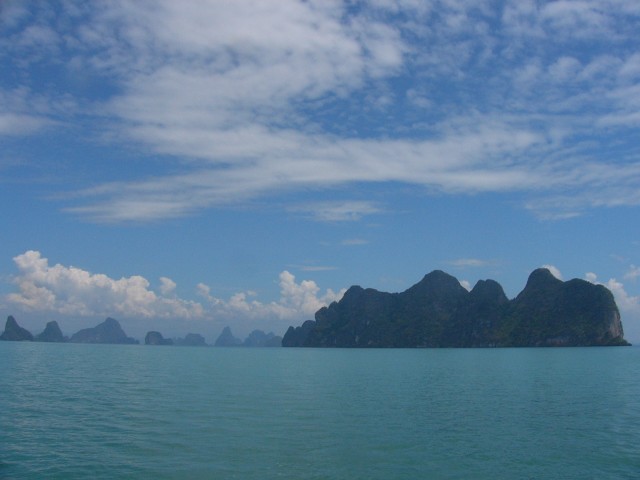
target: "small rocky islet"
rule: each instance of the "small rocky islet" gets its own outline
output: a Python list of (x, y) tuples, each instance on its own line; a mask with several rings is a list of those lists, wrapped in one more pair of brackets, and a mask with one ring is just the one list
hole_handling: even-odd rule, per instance
[[(580, 346), (617, 346), (630, 345), (625, 339), (619, 311), (612, 294), (606, 287), (578, 279), (562, 281), (554, 277), (549, 270), (542, 268), (532, 272), (523, 291), (510, 301), (501, 286), (493, 280), (481, 280), (468, 292), (455, 277), (438, 270), (428, 273), (419, 283), (400, 293), (388, 293), (353, 285), (339, 301), (318, 310), (314, 320), (307, 320), (297, 327), (290, 326), (284, 337), (254, 329), (244, 341), (235, 337), (227, 325), (213, 344), (217, 347), (337, 347), (351, 348), (528, 347)], [(140, 344), (138, 340), (127, 336), (118, 321), (110, 317), (95, 327), (82, 329), (67, 339), (56, 321), (48, 322), (43, 332), (35, 336), (18, 324), (10, 314), (0, 339), (6, 341), (63, 342), (95, 344)], [(145, 337), (144, 344), (156, 346), (207, 346), (202, 335), (190, 332), (183, 338), (164, 338), (160, 332), (150, 330)]]
[[(18, 324), (14, 317), (10, 315), (7, 319), (4, 332), (0, 336), (0, 340), (7, 341), (23, 341), (98, 344), (140, 344), (138, 340), (127, 336), (118, 321), (110, 317), (95, 327), (83, 329), (68, 337), (64, 336), (57, 322), (53, 321), (48, 322), (43, 332), (35, 336), (30, 332)], [(225, 327), (213, 346), (269, 347), (277, 347), (281, 346), (282, 337), (277, 336), (272, 333), (266, 333), (260, 330), (253, 330), (244, 341), (234, 337), (229, 327)], [(192, 346), (201, 347), (208, 346), (203, 336), (196, 333), (189, 333), (183, 338), (164, 338), (159, 331), (150, 331), (145, 335), (144, 344), (154, 346)]]

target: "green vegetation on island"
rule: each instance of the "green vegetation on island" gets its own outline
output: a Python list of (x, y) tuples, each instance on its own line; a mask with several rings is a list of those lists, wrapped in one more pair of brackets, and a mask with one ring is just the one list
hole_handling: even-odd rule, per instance
[(523, 291), (513, 301), (507, 298), (501, 286), (493, 280), (481, 280), (468, 292), (456, 278), (441, 271), (434, 271), (425, 276), (420, 282), (402, 293), (388, 293), (354, 286), (349, 289), (341, 300), (319, 310), (315, 315), (315, 321), (305, 321), (301, 327), (289, 327), (281, 344), (287, 347), (516, 347), (569, 346), (606, 346), (629, 345), (624, 338), (620, 315), (612, 294), (606, 287), (577, 279), (564, 282), (555, 278), (547, 269), (538, 269), (531, 273)]

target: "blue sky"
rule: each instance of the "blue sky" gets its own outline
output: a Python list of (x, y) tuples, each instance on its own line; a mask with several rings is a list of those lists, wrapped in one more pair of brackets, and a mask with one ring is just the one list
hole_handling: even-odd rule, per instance
[(282, 334), (290, 324), (298, 325), (353, 284), (389, 291), (403, 291), (434, 269), (446, 270), (470, 288), (478, 279), (493, 278), (514, 298), (533, 269), (547, 264), (562, 279), (582, 278), (608, 286), (614, 292), (629, 340), (640, 341), (640, 42), (640, 4), (635, 0), (484, 1), (480, 0), (401, 1), (109, 1), (0, 1), (0, 314), (12, 315), (37, 334), (54, 318), (67, 334), (114, 316), (129, 334), (140, 337), (153, 328), (171, 337), (199, 331), (212, 343), (226, 324), (240, 337), (257, 328)]

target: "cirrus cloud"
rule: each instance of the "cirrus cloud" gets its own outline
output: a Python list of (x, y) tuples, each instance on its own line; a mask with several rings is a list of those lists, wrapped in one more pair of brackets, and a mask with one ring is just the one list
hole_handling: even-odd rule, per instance
[[(542, 2), (361, 2), (284, 0), (272, 3), (253, 0), (183, 2), (138, 0), (91, 3), (70, 1), (61, 6), (37, 1), (29, 9), (10, 7), (0, 41), (0, 56), (29, 78), (29, 71), (50, 68), (60, 75), (51, 80), (75, 108), (56, 107), (58, 91), (35, 100), (29, 86), (19, 89), (29, 96), (24, 105), (43, 104), (36, 110), (6, 101), (16, 89), (0, 84), (0, 133), (31, 135), (59, 116), (71, 124), (85, 122), (117, 144), (130, 143), (151, 154), (144, 160), (156, 168), (131, 172), (124, 168), (115, 181), (101, 181), (70, 196), (67, 210), (101, 222), (159, 220), (290, 191), (314, 191), (357, 184), (402, 183), (452, 195), (482, 192), (526, 192), (525, 206), (540, 218), (569, 218), (591, 208), (640, 204), (635, 186), (640, 180), (640, 164), (635, 146), (639, 126), (637, 28), (640, 11), (635, 0), (611, 0), (606, 8), (594, 0)], [(81, 76), (104, 87), (94, 99), (73, 90), (68, 79)], [(355, 220), (370, 212), (358, 208), (341, 216)]]

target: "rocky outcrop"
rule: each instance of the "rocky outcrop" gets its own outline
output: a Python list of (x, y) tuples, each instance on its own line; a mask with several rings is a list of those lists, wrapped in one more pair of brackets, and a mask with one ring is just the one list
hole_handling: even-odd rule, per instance
[(493, 280), (479, 281), (469, 293), (455, 278), (441, 271), (434, 271), (427, 275), (417, 284), (402, 293), (388, 293), (356, 286), (350, 288), (340, 301), (316, 311), (315, 321), (307, 321), (300, 327), (290, 327), (282, 340), (283, 346), (336, 347), (455, 347), (628, 345), (624, 338), (619, 312), (611, 292), (603, 286), (576, 279), (566, 282), (559, 281), (546, 269), (538, 269), (531, 274), (523, 291), (513, 300), (508, 300), (501, 286)]
[(583, 280), (575, 279), (565, 282), (558, 280), (547, 269), (538, 269), (531, 274), (523, 291), (512, 301), (510, 315), (504, 328), (507, 335), (503, 342), (508, 345), (543, 346), (619, 345), (628, 343), (623, 338), (624, 334), (619, 312), (612, 294), (607, 288), (601, 285), (595, 285)]
[(34, 339), (33, 335), (27, 330), (19, 326), (17, 322), (13, 316), (8, 316), (5, 326), (4, 332), (0, 336), (0, 340), (7, 341), (33, 341)]
[(164, 346), (173, 345), (174, 343), (172, 339), (165, 339), (160, 332), (154, 331), (149, 331), (145, 337), (145, 345)]
[(206, 346), (205, 340), (202, 335), (193, 333), (189, 333), (183, 338), (179, 338), (175, 340), (174, 344), (178, 346)]
[(282, 337), (277, 336), (272, 332), (266, 333), (261, 330), (253, 330), (247, 337), (242, 344), (242, 346), (247, 347), (280, 347), (282, 342)]
[(234, 347), (242, 345), (242, 341), (234, 336), (229, 326), (226, 326), (216, 340), (214, 344), (215, 347)]
[(51, 321), (46, 324), (44, 331), (39, 334), (35, 336), (35, 341), (42, 342), (56, 342), (60, 343), (69, 340), (62, 333), (61, 329), (56, 321)]
[(278, 336), (271, 332), (267, 333), (261, 330), (254, 330), (242, 341), (233, 335), (229, 326), (226, 326), (218, 337), (213, 346), (218, 347), (280, 347), (282, 342), (282, 337)]
[(282, 347), (301, 347), (306, 346), (306, 341), (314, 327), (316, 322), (312, 320), (307, 320), (300, 326), (295, 327), (291, 326), (289, 327), (282, 340)]
[(105, 321), (95, 327), (83, 329), (73, 334), (69, 340), (72, 343), (110, 344), (139, 344), (137, 340), (127, 336), (121, 327), (118, 321), (112, 318), (107, 318)]

